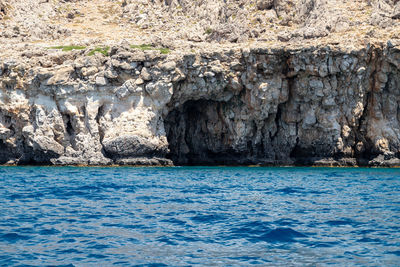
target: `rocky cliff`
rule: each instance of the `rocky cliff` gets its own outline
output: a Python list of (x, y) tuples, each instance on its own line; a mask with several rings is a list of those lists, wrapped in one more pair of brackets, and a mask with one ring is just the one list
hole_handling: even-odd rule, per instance
[(400, 51), (400, 0), (197, 0), (0, 0), (0, 164), (120, 165), (223, 164), (381, 166), (400, 166)]
[(390, 43), (386, 45), (349, 48), (332, 45), (306, 48), (289, 46), (268, 47), (228, 48), (216, 45), (214, 50), (161, 53), (157, 50), (144, 51), (125, 45), (111, 47), (108, 54), (90, 53), (90, 49), (63, 51), (52, 49), (29, 50), (17, 56), (0, 58), (0, 164), (13, 164), (107, 165), (114, 164), (150, 165), (189, 164), (335, 165), (350, 166), (360, 165), (381, 166), (400, 166), (400, 48)]

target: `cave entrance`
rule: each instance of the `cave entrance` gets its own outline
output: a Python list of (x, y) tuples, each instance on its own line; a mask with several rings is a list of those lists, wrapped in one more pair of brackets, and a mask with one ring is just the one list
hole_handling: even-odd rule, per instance
[(237, 164), (242, 155), (231, 148), (232, 134), (229, 130), (226, 117), (223, 111), (226, 107), (227, 103), (210, 100), (191, 100), (172, 110), (165, 119), (165, 127), (170, 148), (169, 158), (173, 161), (175, 165), (228, 165)]

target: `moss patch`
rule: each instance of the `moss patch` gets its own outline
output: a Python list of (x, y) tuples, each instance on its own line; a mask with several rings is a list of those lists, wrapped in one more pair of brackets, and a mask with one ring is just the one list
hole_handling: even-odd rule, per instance
[(170, 49), (168, 48), (160, 48), (158, 49), (161, 53), (162, 54), (166, 54), (170, 53)]
[(109, 55), (108, 50), (109, 52), (110, 47), (106, 46), (108, 47), (98, 47), (90, 51), (88, 55), (91, 56), (95, 55), (96, 52), (103, 54), (104, 56), (108, 56)]
[(143, 44), (141, 45), (131, 45), (130, 47), (135, 49), (139, 49), (143, 51), (150, 50), (156, 50), (160, 51), (161, 54), (166, 54), (170, 53), (170, 49), (168, 48), (163, 47), (159, 48), (154, 47), (151, 45), (147, 44)]

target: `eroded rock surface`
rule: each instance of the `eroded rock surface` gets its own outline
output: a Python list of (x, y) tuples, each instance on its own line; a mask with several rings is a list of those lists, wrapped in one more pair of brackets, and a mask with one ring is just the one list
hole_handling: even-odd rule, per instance
[(84, 0), (16, 0), (10, 1), (0, 0), (0, 46), (4, 46), (3, 50), (11, 50), (18, 46), (28, 45), (34, 47), (69, 45), (115, 45), (124, 41), (134, 44), (150, 44), (154, 46), (161, 46), (188, 51), (195, 47), (207, 47), (210, 52), (214, 43), (245, 45), (254, 41), (268, 43), (266, 45), (286, 43), (297, 45), (327, 45), (337, 43), (348, 46), (384, 42), (388, 40), (400, 41), (400, 2), (396, 0), (229, 0), (222, 1), (206, 0), (193, 1), (189, 0)]
[(69, 164), (98, 165), (120, 164), (141, 165), (200, 164), (359, 165), (400, 166), (400, 48), (391, 45), (382, 47), (368, 46), (354, 50), (336, 47), (287, 48), (275, 49), (261, 48), (217, 49), (213, 52), (161, 54), (157, 51), (143, 51), (125, 46), (112, 47), (108, 57), (98, 53), (89, 57), (89, 49), (67, 52), (40, 50), (18, 56), (14, 59), (0, 58), (0, 164)]

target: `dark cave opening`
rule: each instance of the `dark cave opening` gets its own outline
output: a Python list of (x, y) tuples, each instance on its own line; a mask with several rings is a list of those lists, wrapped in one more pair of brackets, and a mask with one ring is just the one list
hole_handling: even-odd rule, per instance
[(172, 110), (165, 119), (165, 125), (170, 152), (167, 156), (177, 165), (223, 165), (252, 164), (246, 161), (246, 155), (234, 150), (231, 143), (232, 135), (226, 122), (222, 110), (228, 104), (225, 102), (221, 102), (210, 100), (191, 100)]

